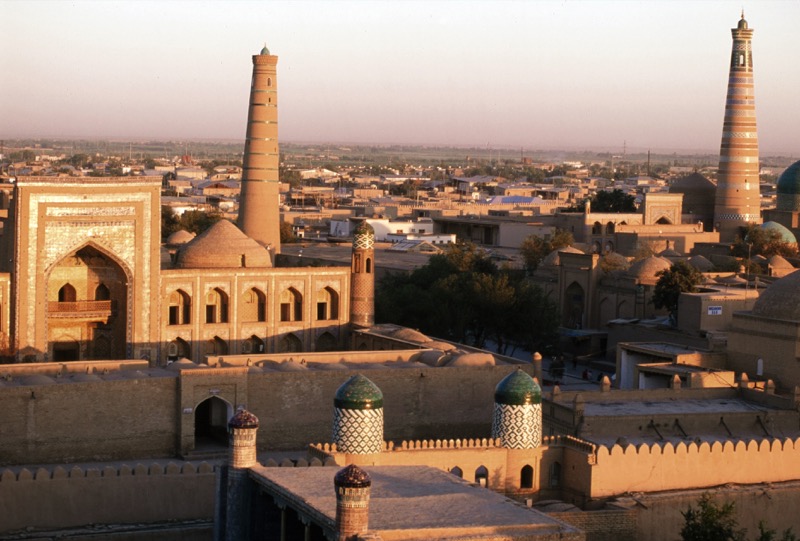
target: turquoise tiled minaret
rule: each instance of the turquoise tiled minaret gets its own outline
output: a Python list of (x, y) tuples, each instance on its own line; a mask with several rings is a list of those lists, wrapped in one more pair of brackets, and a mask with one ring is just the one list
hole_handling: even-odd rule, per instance
[(515, 449), (531, 449), (541, 446), (542, 429), (541, 389), (530, 375), (518, 369), (510, 374), (500, 381), (495, 390), (495, 400), (492, 427), (492, 438), (499, 438), (504, 447)]
[(379, 388), (367, 378), (359, 374), (347, 380), (337, 391), (334, 401), (334, 416), (333, 439), (338, 451), (353, 454), (372, 454), (381, 452), (383, 441), (383, 395)]

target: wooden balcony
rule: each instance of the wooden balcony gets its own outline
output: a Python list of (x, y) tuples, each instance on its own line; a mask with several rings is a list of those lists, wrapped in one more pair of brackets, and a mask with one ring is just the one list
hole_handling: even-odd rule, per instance
[(62, 302), (52, 301), (48, 303), (48, 314), (50, 317), (73, 318), (108, 319), (117, 307), (115, 301), (109, 300), (102, 301), (84, 301)]

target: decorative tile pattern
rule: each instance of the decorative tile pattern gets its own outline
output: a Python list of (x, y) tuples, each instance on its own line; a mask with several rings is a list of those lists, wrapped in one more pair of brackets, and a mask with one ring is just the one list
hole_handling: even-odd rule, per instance
[(499, 438), (504, 447), (515, 449), (532, 449), (541, 446), (542, 430), (542, 417), (541, 404), (510, 405), (495, 403), (492, 426), (492, 438)]
[(372, 454), (381, 452), (383, 440), (383, 408), (365, 410), (340, 408), (336, 407), (334, 411), (333, 439), (338, 451), (353, 454)]

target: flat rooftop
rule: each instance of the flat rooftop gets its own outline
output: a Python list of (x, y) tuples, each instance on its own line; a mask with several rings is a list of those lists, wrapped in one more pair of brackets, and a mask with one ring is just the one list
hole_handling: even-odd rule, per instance
[[(369, 531), (380, 535), (385, 540), (438, 539), (534, 539), (582, 540), (585, 536), (574, 527), (511, 500), (490, 490), (470, 484), (452, 474), (428, 466), (374, 466), (365, 468), (372, 480), (369, 517)], [(328, 467), (282, 468), (258, 466), (250, 469), (251, 478), (270, 492), (284, 497), (289, 505), (302, 514), (324, 520), (323, 528), (332, 527), (335, 521), (336, 504), (333, 479), (339, 468)]]
[(640, 400), (632, 401), (586, 402), (584, 412), (587, 417), (600, 417), (611, 416), (615, 417), (628, 416), (673, 415), (712, 414), (749, 413), (772, 411), (773, 409), (737, 398), (726, 398), (722, 399), (690, 399), (650, 401)]

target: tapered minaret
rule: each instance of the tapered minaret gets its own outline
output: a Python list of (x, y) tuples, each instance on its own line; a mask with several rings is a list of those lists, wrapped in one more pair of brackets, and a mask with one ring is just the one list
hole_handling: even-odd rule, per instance
[(715, 229), (719, 231), (722, 243), (734, 241), (740, 227), (753, 223), (761, 223), (759, 183), (759, 158), (754, 93), (751, 41), (753, 33), (742, 13), (742, 18), (732, 32), (733, 41), (726, 103), (721, 144), (719, 168), (715, 204)]
[(238, 224), (244, 233), (269, 249), (272, 255), (280, 252), (279, 176), (278, 123), (276, 68), (278, 57), (270, 54), (265, 45), (260, 54), (252, 56), (253, 66), (247, 129), (243, 161), (243, 169)]

